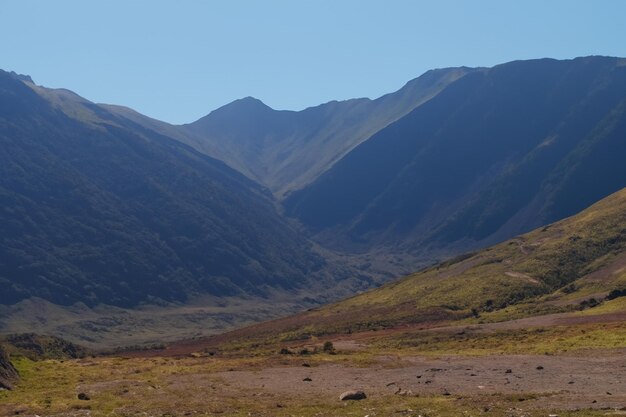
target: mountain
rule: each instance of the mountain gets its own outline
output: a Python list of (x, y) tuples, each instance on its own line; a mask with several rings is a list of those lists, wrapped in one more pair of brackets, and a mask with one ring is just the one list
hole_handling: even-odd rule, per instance
[(573, 214), (626, 185), (626, 165), (623, 161), (626, 150), (626, 59), (605, 57), (588, 57), (562, 61), (547, 59), (513, 62), (471, 72), (451, 83), (435, 96), (359, 145), (308, 186), (289, 195), (284, 204), (286, 213), (302, 222), (322, 242), (345, 248), (369, 248), (383, 246), (420, 253), (452, 254), (494, 243)]
[[(445, 338), (452, 334), (463, 335), (468, 326), (485, 323), (508, 322), (511, 329), (517, 319), (521, 330), (533, 326), (575, 323), (599, 323), (605, 321), (623, 322), (626, 315), (626, 189), (622, 189), (574, 216), (477, 252), (465, 254), (351, 298), (292, 316), (256, 325), (189, 345), (190, 352), (210, 344), (242, 346), (234, 341), (273, 346), (279, 341), (310, 343), (317, 337), (342, 336), (358, 341), (366, 338), (355, 333), (368, 332), (368, 338), (382, 340), (392, 335), (380, 330), (395, 329), (401, 334), (411, 329), (443, 328), (441, 337)], [(533, 322), (518, 320), (531, 317), (544, 317)], [(419, 335), (413, 335), (412, 343), (419, 343)], [(478, 337), (485, 332), (477, 328)]]
[(373, 100), (363, 98), (344, 101), (334, 101), (300, 111), (281, 111), (273, 110), (259, 100), (249, 97), (231, 103), (188, 125), (180, 126), (179, 130), (183, 141), (204, 153), (224, 161), (247, 176), (268, 187), (279, 197), (312, 181), (353, 148), (376, 132), (430, 99), (451, 83), (473, 71), (467, 68), (452, 68), (430, 71), (408, 83), (398, 91)]
[(221, 162), (154, 130), (150, 130), (65, 90), (52, 90), (34, 85), (31, 80), (0, 71), (0, 265), (0, 304), (11, 305), (35, 297), (64, 307), (81, 302), (91, 307), (101, 304), (131, 308), (143, 303), (183, 302), (197, 295), (230, 296), (263, 296), (273, 289), (291, 290), (314, 287), (326, 282), (328, 266), (323, 258), (277, 214), (274, 201), (268, 191)]

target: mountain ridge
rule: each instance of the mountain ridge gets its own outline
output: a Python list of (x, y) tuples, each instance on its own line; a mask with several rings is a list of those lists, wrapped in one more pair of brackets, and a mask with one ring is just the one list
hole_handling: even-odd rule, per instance
[[(215, 156), (271, 189), (279, 199), (289, 192), (313, 180), (353, 147), (392, 121), (429, 99), (451, 81), (464, 75), (472, 69), (463, 67), (437, 70), (432, 70), (409, 82), (396, 92), (387, 94), (375, 99), (359, 98), (340, 101), (332, 101), (298, 111), (284, 110), (274, 110), (257, 99), (250, 98), (237, 100), (190, 124), (181, 126), (188, 134), (187, 142), (202, 152)], [(243, 114), (231, 112), (246, 104)]]
[[(624, 145), (621, 139), (622, 102), (626, 96), (624, 59), (591, 57), (565, 61), (549, 59), (513, 62), (473, 72), (451, 84), (431, 100), (379, 132), (353, 150), (308, 186), (291, 194), (284, 203), (287, 214), (298, 219), (324, 242), (335, 240), (336, 246), (389, 244), (417, 248), (439, 242), (444, 246), (460, 244), (466, 250), (500, 240), (572, 213), (626, 184), (626, 172), (616, 160)], [(542, 185), (543, 176), (557, 182), (569, 177), (566, 162), (577, 154), (589, 165), (592, 153), (583, 151), (595, 140), (607, 141), (609, 165), (594, 159), (607, 184), (600, 193), (587, 186), (580, 202), (575, 205), (560, 200), (560, 208), (550, 210), (544, 205), (524, 216), (529, 222), (511, 223), (506, 232), (497, 233), (499, 228), (533, 198), (538, 187), (549, 187), (548, 183)], [(615, 123), (609, 126), (605, 119), (615, 112)], [(574, 190), (564, 191), (559, 196), (575, 195)], [(603, 124), (609, 131), (600, 135)]]

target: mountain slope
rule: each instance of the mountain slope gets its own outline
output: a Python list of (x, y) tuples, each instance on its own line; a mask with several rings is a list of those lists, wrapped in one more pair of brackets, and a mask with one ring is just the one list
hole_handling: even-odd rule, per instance
[(567, 61), (547, 60), (519, 61), (473, 72), (452, 83), (431, 100), (376, 134), (349, 153), (313, 183), (289, 196), (285, 202), (286, 214), (297, 218), (324, 241), (341, 245), (362, 244), (366, 247), (403, 243), (404, 247), (421, 253), (443, 249), (451, 253), (493, 243), (572, 214), (626, 185), (626, 167), (622, 162), (626, 149), (626, 60), (617, 58), (588, 57)]
[(324, 260), (276, 214), (273, 201), (265, 190), (221, 162), (201, 154), (189, 147), (117, 116), (65, 90), (46, 90), (2, 71), (0, 75), (0, 284), (0, 304), (12, 304), (31, 297), (39, 297), (57, 304), (68, 305), (79, 302), (92, 306), (101, 303), (129, 307), (145, 302), (182, 301), (199, 294), (226, 295), (263, 294), (270, 288), (296, 288), (312, 281), (325, 265)]
[(450, 83), (464, 76), (472, 70), (465, 68), (455, 68), (430, 71), (410, 82), (397, 92), (383, 96), (375, 100), (357, 99), (338, 102), (334, 101), (300, 111), (276, 111), (256, 99), (250, 97), (233, 102), (188, 125), (181, 126), (181, 134), (186, 135), (182, 140), (202, 152), (222, 160), (245, 174), (270, 188), (276, 195), (281, 196), (312, 181), (346, 153), (373, 134), (435, 96)]

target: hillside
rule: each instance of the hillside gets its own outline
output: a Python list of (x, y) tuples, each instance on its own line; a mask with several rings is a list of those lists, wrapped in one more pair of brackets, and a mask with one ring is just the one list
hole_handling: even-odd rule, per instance
[(435, 254), (442, 257), (495, 243), (573, 214), (626, 185), (626, 167), (622, 160), (626, 152), (626, 60), (617, 58), (587, 57), (563, 61), (546, 59), (513, 62), (471, 72), (450, 84), (433, 98), (364, 142), (346, 155), (312, 184), (291, 194), (285, 201), (286, 213), (302, 222), (322, 243), (349, 250), (368, 250), (374, 247), (392, 247), (395, 252), (409, 251), (424, 256)]
[(198, 295), (227, 296), (265, 296), (274, 289), (290, 290), (309, 289), (326, 281), (326, 261), (277, 214), (270, 193), (220, 161), (206, 156), (171, 138), (141, 127), (65, 90), (47, 90), (9, 73), (1, 72), (0, 78), (0, 228), (0, 304), (10, 305), (35, 297), (65, 307), (79, 302), (91, 307), (101, 304), (123, 307), (185, 301)]

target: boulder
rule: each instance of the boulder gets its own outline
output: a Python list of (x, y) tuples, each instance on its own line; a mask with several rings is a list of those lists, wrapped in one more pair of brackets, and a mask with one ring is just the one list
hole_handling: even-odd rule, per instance
[(359, 390), (352, 390), (344, 392), (339, 396), (340, 401), (355, 400), (361, 400), (367, 398), (365, 393), (363, 391)]
[(1, 346), (0, 349), (0, 389), (7, 389), (9, 390), (13, 388), (13, 384), (19, 379), (19, 374), (10, 361), (8, 356)]

